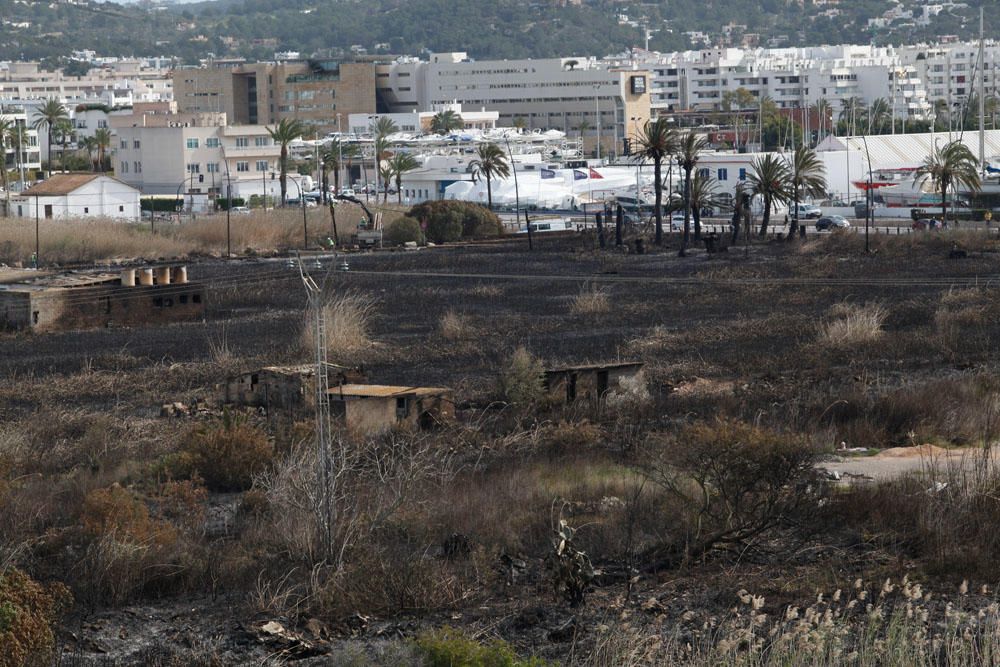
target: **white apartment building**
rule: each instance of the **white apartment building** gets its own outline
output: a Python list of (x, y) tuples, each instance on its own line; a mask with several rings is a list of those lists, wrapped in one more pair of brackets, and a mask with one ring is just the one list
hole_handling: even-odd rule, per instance
[[(233, 198), (248, 198), (253, 195), (277, 196), (280, 146), (274, 144), (265, 125), (228, 125), (225, 113), (210, 112), (187, 114), (153, 114), (111, 118), (116, 137), (114, 161), (116, 177), (148, 194), (184, 194), (203, 202), (210, 198), (227, 196), (227, 186), (231, 185)], [(289, 176), (288, 197), (296, 197), (299, 181)]]
[(22, 109), (0, 105), (0, 120), (12, 121), (21, 130), (24, 140), (19, 152), (16, 147), (5, 141), (2, 157), (3, 166), (11, 175), (16, 174), (15, 182), (11, 183), (11, 190), (19, 191), (25, 187), (25, 183), (29, 180), (31, 172), (38, 172), (41, 168), (41, 156), (38, 133), (31, 125), (28, 114)]
[(649, 72), (637, 66), (621, 67), (586, 57), (475, 61), (462, 52), (431, 54), (426, 61), (413, 58), (402, 58), (392, 63), (379, 65), (376, 71), (376, 93), (394, 114), (431, 109), (454, 103), (498, 112), (498, 126), (511, 126), (523, 122), (527, 129), (557, 129), (571, 135), (583, 125), (585, 147), (588, 151), (596, 145), (599, 133), (603, 156), (617, 151), (631, 124), (645, 122), (650, 112), (648, 88)]
[(112, 64), (92, 68), (84, 76), (68, 76), (59, 71), (42, 70), (38, 62), (0, 62), (0, 102), (16, 100), (40, 100), (57, 99), (64, 102), (92, 102), (105, 104), (110, 107), (131, 105), (136, 102), (151, 102), (172, 99), (172, 70), (156, 66), (141, 60), (122, 60)]
[(916, 45), (900, 47), (899, 52), (902, 62), (913, 68), (924, 83), (929, 101), (932, 105), (942, 103), (947, 108), (952, 108), (960, 114), (971, 93), (978, 93), (977, 75), (982, 74), (985, 98), (997, 97), (1000, 80), (997, 69), (1000, 64), (1000, 43), (988, 39), (984, 45), (983, 63), (981, 69), (979, 65), (979, 42), (961, 42), (944, 45)]
[(444, 104), (431, 111), (417, 111), (397, 113), (375, 114), (354, 113), (349, 115), (347, 132), (353, 135), (364, 135), (370, 132), (371, 127), (376, 118), (388, 118), (404, 133), (426, 133), (431, 131), (431, 125), (434, 117), (437, 113), (450, 110), (456, 112), (463, 124), (463, 128), (467, 130), (472, 129), (484, 130), (496, 128), (499, 115), (497, 111), (464, 111), (461, 104)]
[(756, 98), (770, 97), (779, 108), (806, 108), (825, 98), (837, 110), (845, 99), (858, 96), (868, 104), (878, 98), (888, 99), (897, 118), (926, 118), (932, 110), (916, 66), (905, 63), (894, 49), (868, 46), (841, 45), (802, 48), (759, 49), (718, 48), (663, 54), (641, 51), (625, 56), (611, 57), (608, 62), (621, 66), (633, 63), (651, 70), (651, 105), (654, 111), (697, 110), (701, 111), (722, 110), (725, 92), (745, 88)]

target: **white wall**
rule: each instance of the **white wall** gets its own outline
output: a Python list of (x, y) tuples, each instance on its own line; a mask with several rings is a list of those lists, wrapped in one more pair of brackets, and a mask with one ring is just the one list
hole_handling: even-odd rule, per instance
[(125, 221), (139, 220), (140, 216), (139, 192), (130, 186), (107, 177), (99, 177), (67, 195), (31, 197), (20, 196), (12, 199), (12, 214), (33, 219), (36, 215), (35, 206), (38, 201), (38, 218), (46, 218), (46, 206), (51, 206), (52, 218), (113, 218)]

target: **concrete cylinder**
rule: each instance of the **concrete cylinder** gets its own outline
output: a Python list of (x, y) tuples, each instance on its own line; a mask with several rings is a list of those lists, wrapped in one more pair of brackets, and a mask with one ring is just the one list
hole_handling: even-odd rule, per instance
[(171, 283), (171, 271), (170, 267), (155, 267), (155, 283), (158, 285), (167, 285)]
[(173, 267), (172, 271), (171, 282), (178, 284), (184, 284), (188, 282), (186, 266)]
[(136, 269), (126, 269), (121, 271), (120, 278), (120, 285), (127, 287), (134, 287), (136, 283)]
[(138, 274), (139, 278), (139, 284), (145, 286), (153, 286), (153, 270), (150, 268), (145, 268), (140, 270)]

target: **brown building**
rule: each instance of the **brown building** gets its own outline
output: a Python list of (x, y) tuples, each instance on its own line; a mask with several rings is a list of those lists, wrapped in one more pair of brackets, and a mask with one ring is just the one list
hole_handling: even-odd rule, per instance
[(397, 425), (406, 425), (426, 429), (454, 419), (454, 399), (452, 390), (444, 388), (395, 386), (358, 384), (348, 384), (330, 388), (331, 415), (350, 430), (367, 433), (385, 430)]
[(346, 129), (348, 115), (352, 113), (376, 113), (375, 63), (369, 62), (345, 62), (321, 60), (291, 61), (273, 63), (247, 63), (241, 60), (214, 60), (207, 67), (175, 69), (173, 81), (175, 99), (179, 113), (225, 112), (231, 125), (272, 125), (285, 118), (300, 120), (321, 134), (339, 129), (338, 116)]
[(545, 388), (550, 397), (555, 401), (570, 403), (578, 400), (593, 401), (603, 398), (606, 393), (619, 387), (621, 380), (634, 378), (644, 366), (641, 362), (616, 362), (604, 364), (591, 364), (548, 369), (544, 375)]
[(41, 332), (46, 331), (162, 323), (200, 319), (205, 311), (205, 290), (201, 284), (188, 281), (186, 267), (162, 267), (124, 270), (121, 275), (105, 274), (71, 273), (40, 275), (35, 272), (12, 272), (8, 275), (0, 274), (0, 327), (12, 329), (28, 329)]

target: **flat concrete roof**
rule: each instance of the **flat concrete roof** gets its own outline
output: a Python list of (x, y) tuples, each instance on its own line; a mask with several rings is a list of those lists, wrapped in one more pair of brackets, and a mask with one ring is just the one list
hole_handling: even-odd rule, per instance
[(347, 384), (330, 388), (330, 395), (363, 398), (374, 398), (378, 397), (385, 398), (412, 395), (429, 395), (450, 393), (452, 389), (436, 387), (424, 387), (402, 386), (356, 384)]

